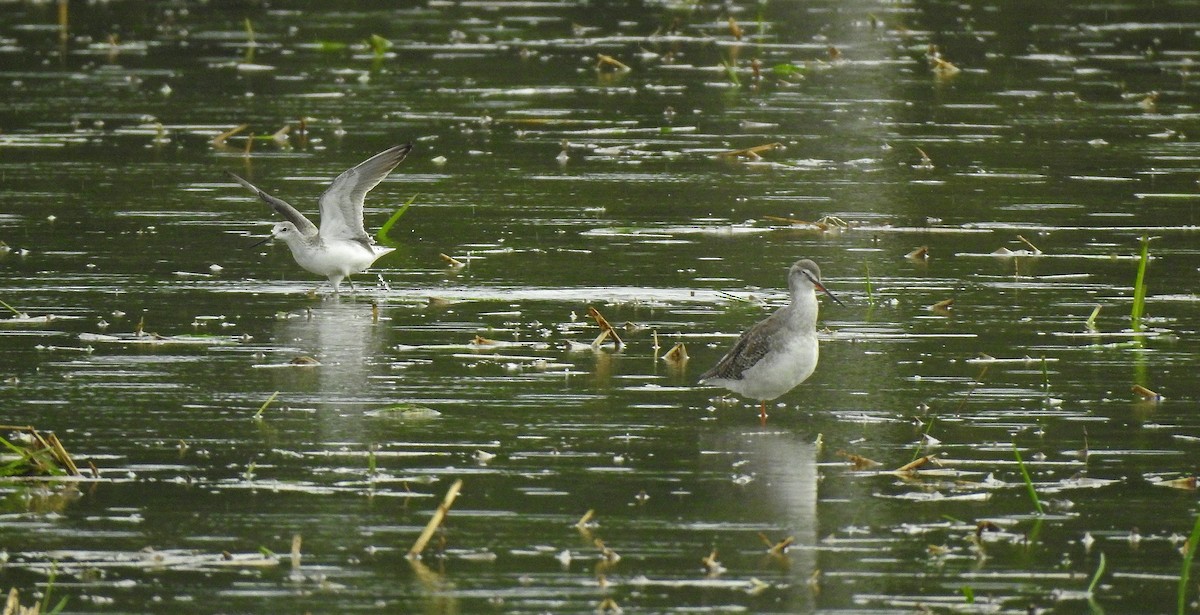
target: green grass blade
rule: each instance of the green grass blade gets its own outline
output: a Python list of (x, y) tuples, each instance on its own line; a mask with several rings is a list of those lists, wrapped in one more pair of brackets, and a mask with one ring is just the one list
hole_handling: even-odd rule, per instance
[(40, 607), (41, 612), (47, 612), (55, 582), (57, 575), (57, 561), (52, 561), (48, 577), (46, 590), (43, 597)]
[(375, 58), (381, 58), (392, 46), (391, 41), (383, 37), (373, 33), (368, 40), (368, 43), (372, 49)]
[(377, 239), (380, 244), (391, 247), (398, 245), (399, 242), (390, 238), (389, 233), (391, 229), (407, 210), (419, 195), (419, 193), (415, 194), (396, 211), (380, 229), (377, 234)]
[(68, 601), (68, 597), (65, 596), (58, 601), (58, 602), (52, 609), (48, 611), (43, 611), (48, 615), (58, 615), (64, 611)]
[(260, 420), (266, 408), (278, 397), (279, 391), (275, 391), (260, 407), (257, 412), (253, 415), (253, 419)]
[(1104, 553), (1101, 552), (1097, 569), (1092, 578), (1087, 590), (1088, 596), (1094, 596), (1094, 592), (1106, 568), (1106, 561)]
[(26, 316), (24, 314), (7, 303), (0, 299), (0, 305), (12, 312), (18, 318)]
[(731, 83), (738, 87), (742, 87), (734, 65), (723, 61), (721, 64), (724, 68), (727, 76)]
[(1014, 454), (1025, 483), (1028, 492), (1038, 514), (1041, 515), (1045, 513), (1037, 495), (1030, 475), (1027, 468), (1024, 463), (1016, 443), (1014, 439), (1013, 446)]
[(1197, 515), (1190, 535), (1185, 545), (1185, 550), (1177, 593), (1177, 611), (1178, 615), (1183, 615), (1186, 611), (1187, 592), (1191, 567), (1197, 548), (1198, 541), (1200, 541), (1200, 515)]
[(1101, 310), (1101, 305), (1096, 305), (1091, 314), (1085, 322), (1085, 327), (1090, 331), (1096, 331), (1096, 320)]
[(1145, 278), (1149, 252), (1150, 237), (1144, 234), (1141, 239), (1141, 249), (1134, 289), (1133, 305), (1131, 309), (1131, 328), (1138, 333), (1143, 330), (1142, 320), (1146, 294)]

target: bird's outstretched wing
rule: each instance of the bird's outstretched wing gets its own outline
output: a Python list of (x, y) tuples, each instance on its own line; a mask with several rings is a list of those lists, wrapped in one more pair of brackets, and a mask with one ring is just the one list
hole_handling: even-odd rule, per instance
[(774, 315), (756, 324), (742, 334), (731, 350), (719, 360), (715, 366), (700, 376), (699, 381), (703, 382), (711, 378), (719, 378), (729, 380), (739, 380), (743, 378), (743, 373), (761, 360), (771, 349), (773, 343), (772, 336), (768, 333), (772, 328), (766, 325)]
[(363, 241), (369, 245), (372, 241), (364, 229), (363, 216), (364, 199), (366, 194), (383, 180), (406, 156), (413, 147), (410, 143), (385, 150), (339, 175), (320, 197), (320, 234), (329, 238)]
[(309, 236), (317, 234), (317, 227), (302, 214), (288, 203), (263, 191), (236, 174), (229, 172), (231, 176), (242, 185), (256, 194), (265, 202), (271, 206), (286, 219), (294, 224), (302, 235)]

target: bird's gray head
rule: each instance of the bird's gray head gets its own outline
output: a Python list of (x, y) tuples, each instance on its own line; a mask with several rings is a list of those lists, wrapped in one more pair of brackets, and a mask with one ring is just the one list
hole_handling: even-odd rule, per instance
[(289, 235), (298, 235), (298, 231), (296, 226), (292, 222), (277, 222), (272, 229), (271, 236), (274, 238), (287, 239)]
[(814, 289), (823, 291), (835, 302), (841, 305), (845, 305), (822, 284), (820, 269), (814, 261), (807, 259), (803, 259), (794, 263), (790, 269), (788, 279), (789, 289), (794, 296), (799, 292), (810, 292)]

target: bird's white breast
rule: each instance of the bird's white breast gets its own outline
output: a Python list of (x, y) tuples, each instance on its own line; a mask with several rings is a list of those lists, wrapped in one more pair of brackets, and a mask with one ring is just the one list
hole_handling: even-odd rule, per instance
[(304, 244), (290, 245), (294, 256), (299, 265), (310, 272), (323, 276), (340, 275), (348, 275), (360, 272), (366, 269), (380, 256), (385, 253), (372, 250), (357, 242), (341, 240), (323, 241), (314, 246)]

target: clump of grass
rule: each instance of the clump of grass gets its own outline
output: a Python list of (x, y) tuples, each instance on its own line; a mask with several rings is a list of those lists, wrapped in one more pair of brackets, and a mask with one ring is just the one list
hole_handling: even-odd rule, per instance
[(1044, 512), (1042, 505), (1034, 487), (1032, 480), (1027, 468), (1024, 463), (1014, 438), (1013, 445), (1014, 454), (1030, 497), (1038, 514), (1043, 516)]
[(80, 476), (80, 471), (55, 434), (51, 433), (44, 434), (32, 426), (0, 426), (0, 430), (15, 432), (25, 435), (20, 439), (9, 440), (0, 436), (0, 445), (16, 456), (0, 464), (0, 477), (19, 476)]
[(1141, 239), (1141, 248), (1139, 262), (1135, 281), (1133, 303), (1131, 310), (1131, 327), (1136, 333), (1143, 330), (1142, 320), (1144, 312), (1146, 292), (1145, 277), (1149, 255), (1149, 247), (1150, 237), (1144, 234)]
[(31, 606), (26, 607), (21, 604), (20, 594), (17, 588), (11, 588), (3, 605), (2, 615), (33, 615), (37, 614), (56, 615), (64, 610), (68, 600), (65, 596), (51, 608), (50, 601), (57, 574), (57, 565), (52, 562), (45, 593), (40, 603), (35, 603)]

